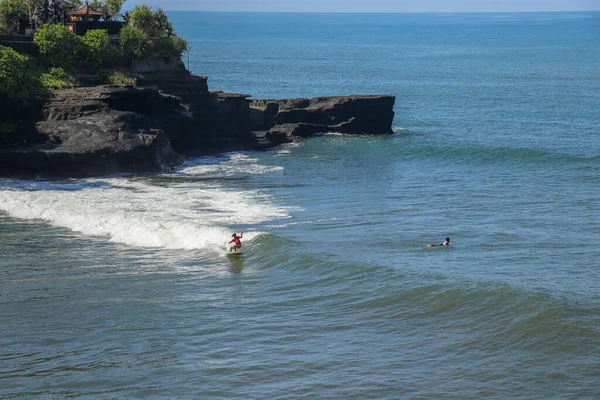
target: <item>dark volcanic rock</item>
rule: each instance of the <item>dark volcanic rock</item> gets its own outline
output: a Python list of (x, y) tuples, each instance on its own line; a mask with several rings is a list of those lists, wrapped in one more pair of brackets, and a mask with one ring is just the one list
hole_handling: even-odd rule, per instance
[(43, 143), (0, 151), (0, 174), (4, 176), (35, 177), (79, 177), (110, 174), (121, 172), (152, 171), (161, 171), (180, 164), (184, 158), (172, 150), (169, 139), (161, 128), (161, 122), (170, 118), (186, 120), (191, 120), (176, 98), (159, 93), (154, 90), (120, 86), (97, 86), (89, 88), (77, 88), (59, 91), (43, 108), (45, 119), (36, 124), (38, 135), (46, 139)]
[(0, 98), (0, 149), (22, 147), (32, 144), (44, 142), (46, 138), (39, 134), (35, 126), (35, 122), (43, 118), (42, 108), (46, 100), (45, 98), (30, 99), (28, 102), (16, 101), (3, 101)]
[(250, 102), (251, 118), (257, 140), (264, 146), (274, 145), (310, 136), (319, 133), (335, 132), (349, 134), (392, 134), (391, 127), (394, 115), (393, 108), (395, 100), (394, 96), (362, 95), (323, 97), (309, 99), (255, 100)]
[(60, 90), (50, 98), (8, 107), (0, 107), (0, 176), (14, 176), (30, 178), (82, 177), (127, 172), (143, 172), (164, 171), (181, 164), (183, 157), (241, 150), (259, 150), (311, 136), (318, 133), (335, 132), (350, 134), (390, 134), (393, 117), (394, 96), (357, 95), (308, 99), (250, 100), (248, 95), (208, 90), (207, 78), (193, 75), (184, 69), (180, 68), (170, 71), (148, 73), (138, 77), (138, 86), (94, 86)]

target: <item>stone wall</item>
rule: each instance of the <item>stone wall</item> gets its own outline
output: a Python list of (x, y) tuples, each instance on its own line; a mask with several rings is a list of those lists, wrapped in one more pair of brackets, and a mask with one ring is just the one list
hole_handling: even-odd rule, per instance
[(0, 35), (0, 45), (12, 48), (13, 49), (18, 52), (30, 55), (38, 55), (39, 53), (37, 46), (33, 42), (32, 36), (26, 35)]

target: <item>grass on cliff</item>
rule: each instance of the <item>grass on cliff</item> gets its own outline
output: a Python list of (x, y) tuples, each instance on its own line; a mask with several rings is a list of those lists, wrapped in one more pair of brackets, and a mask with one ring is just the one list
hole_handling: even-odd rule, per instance
[(137, 78), (132, 74), (116, 70), (114, 71), (108, 71), (102, 74), (102, 81), (106, 84), (129, 85), (133, 86), (137, 85)]
[(55, 89), (69, 88), (74, 86), (75, 81), (74, 77), (65, 72), (63, 68), (53, 67), (46, 73), (41, 73), (40, 80), (44, 88), (49, 91)]

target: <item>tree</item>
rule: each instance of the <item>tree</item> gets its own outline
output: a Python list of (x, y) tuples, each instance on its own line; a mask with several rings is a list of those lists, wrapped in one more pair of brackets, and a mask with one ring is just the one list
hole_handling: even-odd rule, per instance
[(104, 12), (106, 17), (105, 18), (109, 21), (118, 19), (121, 15), (121, 11), (122, 7), (126, 0), (94, 0), (88, 4), (96, 10)]
[(146, 5), (138, 5), (130, 12), (129, 17), (129, 25), (141, 29), (148, 35), (152, 37), (159, 35), (156, 29), (156, 25), (154, 19), (154, 13), (150, 7)]
[(94, 69), (114, 62), (119, 53), (110, 41), (107, 31), (102, 29), (90, 30), (83, 36), (79, 36), (70, 31), (65, 25), (45, 25), (38, 29), (34, 37), (34, 43), (38, 46), (40, 54), (48, 67), (58, 67), (70, 71), (79, 68), (89, 68)]
[(110, 59), (116, 55), (116, 50), (110, 41), (107, 31), (100, 29), (88, 30), (82, 38), (83, 43), (87, 48), (87, 64), (92, 67), (96, 68), (110, 61)]
[(44, 24), (63, 24), (69, 11), (79, 8), (81, 4), (81, 0), (70, 0), (66, 1), (62, 0), (43, 0), (37, 11), (36, 18), (36, 23), (39, 27)]
[(173, 27), (164, 11), (160, 8), (155, 12), (149, 7), (145, 5), (136, 6), (128, 15), (128, 24), (121, 32), (120, 40), (124, 52), (137, 59), (147, 58), (170, 57), (181, 57), (181, 55), (187, 48), (187, 41), (173, 33)]
[(20, 20), (24, 20), (28, 18), (28, 11), (26, 6), (23, 0), (0, 0), (0, 28), (10, 33), (14, 32), (18, 28)]
[(103, 10), (106, 15), (108, 21), (112, 20), (117, 19), (121, 17), (121, 13), (122, 7), (126, 0), (105, 0), (105, 9)]
[(6, 31), (14, 31), (21, 20), (28, 20), (32, 27), (40, 26), (46, 23), (63, 23), (65, 19), (67, 10), (73, 6), (81, 3), (80, 0), (69, 0), (65, 1), (61, 0), (0, 0), (0, 25), (4, 26)]
[(141, 29), (129, 24), (128, 24), (120, 31), (120, 41), (121, 47), (124, 53), (136, 59), (141, 59), (151, 57), (151, 44), (148, 35)]
[(43, 0), (40, 8), (38, 12), (38, 21), (42, 23), (43, 24), (50, 22), (51, 11), (50, 10), (50, 4), (49, 0)]
[(64, 25), (45, 25), (36, 31), (34, 38), (34, 42), (38, 47), (40, 52), (51, 66), (60, 67), (67, 69), (71, 69), (75, 66), (81, 65), (88, 59), (87, 48), (81, 38), (72, 32)]
[(159, 8), (154, 15), (154, 19), (155, 29), (161, 34), (165, 34), (172, 37), (174, 29), (172, 25), (163, 9)]
[(93, 1), (88, 1), (88, 5), (94, 9), (100, 11), (103, 7), (103, 1), (101, 0), (91, 0)]
[(81, 0), (53, 0), (51, 6), (51, 23), (62, 24), (67, 18), (67, 13), (74, 10), (79, 9), (82, 5)]
[(65, 9), (70, 10), (75, 10), (81, 7), (83, 4), (81, 0), (65, 0), (64, 2), (63, 0), (64, 7)]
[(38, 13), (40, 8), (41, 8), (44, 1), (45, 0), (23, 0), (27, 9), (29, 20), (29, 22), (31, 26), (35, 26), (36, 21), (35, 21), (37, 13)]

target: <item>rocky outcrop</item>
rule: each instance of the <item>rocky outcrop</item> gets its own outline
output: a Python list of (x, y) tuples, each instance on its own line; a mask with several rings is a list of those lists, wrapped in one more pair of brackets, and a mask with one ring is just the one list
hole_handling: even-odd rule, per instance
[(207, 78), (192, 75), (187, 71), (182, 69), (175, 72), (148, 74), (137, 84), (158, 89), (163, 92), (179, 97), (191, 114), (195, 122), (196, 129), (186, 133), (180, 131), (177, 137), (169, 135), (174, 149), (187, 156), (209, 154), (219, 152), (238, 150), (260, 150), (314, 135), (318, 133), (334, 132), (348, 134), (392, 134), (391, 126), (394, 116), (394, 108), (395, 97), (383, 95), (359, 95), (293, 99), (269, 100), (251, 100), (251, 95), (208, 90)]
[(317, 133), (336, 132), (350, 134), (390, 134), (393, 117), (394, 96), (354, 96), (322, 97), (311, 99), (251, 100), (250, 95), (209, 91), (206, 77), (193, 76), (183, 68), (144, 74), (138, 78), (138, 86), (94, 86), (60, 90), (49, 98), (0, 113), (0, 154), (0, 176), (39, 177), (43, 178), (96, 176), (124, 172), (151, 172), (168, 170), (180, 164), (186, 156), (204, 155), (237, 150), (259, 150), (311, 136)]
[(79, 177), (112, 174), (122, 172), (163, 171), (180, 164), (184, 158), (171, 148), (169, 138), (162, 128), (170, 124), (184, 127), (192, 124), (192, 120), (177, 98), (160, 93), (155, 90), (121, 86), (98, 86), (89, 88), (82, 87), (60, 91), (43, 106), (44, 119), (36, 124), (38, 136), (45, 138), (43, 142), (22, 147), (0, 150), (0, 174), (4, 176), (15, 176), (29, 178)]
[(393, 108), (395, 100), (394, 96), (362, 95), (349, 96), (323, 97), (308, 99), (257, 100), (250, 101), (250, 112), (252, 125), (255, 130), (254, 135), (258, 143), (267, 147), (308, 137), (318, 133), (327, 133), (332, 132), (348, 134), (392, 134), (391, 126), (394, 115)]

